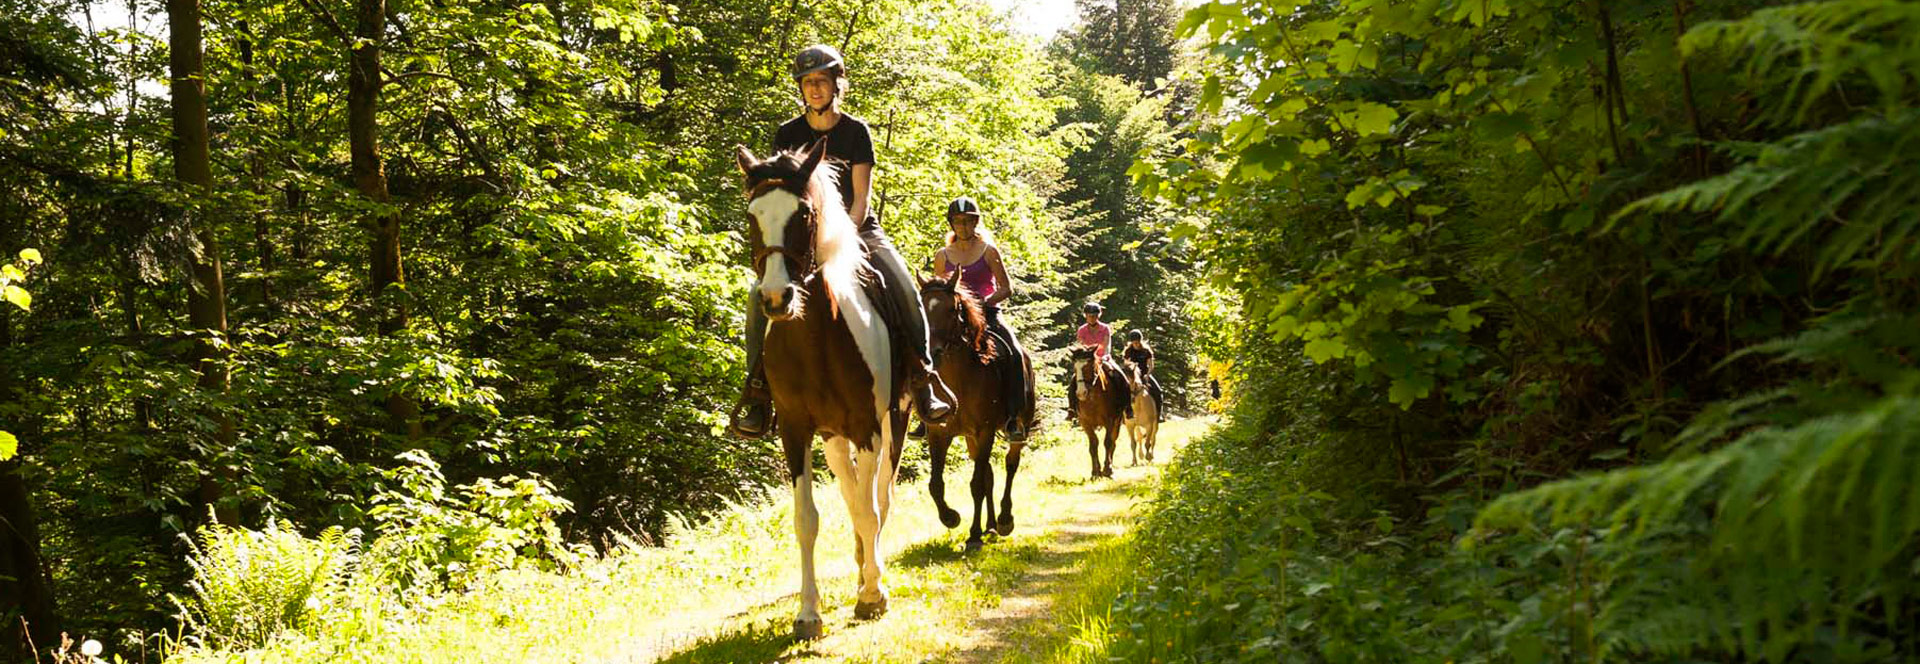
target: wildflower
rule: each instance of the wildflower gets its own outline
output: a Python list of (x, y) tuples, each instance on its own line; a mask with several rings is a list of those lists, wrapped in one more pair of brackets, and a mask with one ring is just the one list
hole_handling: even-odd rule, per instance
[(99, 656), (103, 650), (102, 644), (98, 640), (88, 639), (82, 643), (80, 650), (81, 654), (90, 658)]

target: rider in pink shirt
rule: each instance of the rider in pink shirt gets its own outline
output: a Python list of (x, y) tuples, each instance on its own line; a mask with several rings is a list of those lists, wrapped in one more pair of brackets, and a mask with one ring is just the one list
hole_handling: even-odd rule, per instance
[[(1111, 326), (1099, 320), (1104, 310), (1098, 303), (1088, 302), (1083, 309), (1086, 322), (1076, 330), (1076, 339), (1079, 344), (1093, 349), (1096, 361), (1100, 366), (1100, 370), (1110, 373), (1109, 385), (1115, 387), (1120, 394), (1126, 416), (1132, 418), (1132, 398), (1127, 381), (1122, 378), (1117, 366), (1110, 360)], [(1078, 371), (1069, 371), (1068, 421), (1072, 421), (1077, 415), (1078, 385)]]

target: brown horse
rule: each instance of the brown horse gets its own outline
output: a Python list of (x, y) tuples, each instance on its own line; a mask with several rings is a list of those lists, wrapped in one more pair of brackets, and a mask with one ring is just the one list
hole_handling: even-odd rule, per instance
[(887, 326), (862, 286), (862, 275), (871, 273), (857, 229), (842, 205), (830, 169), (817, 169), (824, 153), (824, 140), (803, 153), (783, 153), (761, 161), (740, 147), (735, 157), (745, 177), (758, 302), (770, 319), (762, 356), (794, 497), (796, 534), (801, 554), (800, 608), (793, 624), (796, 638), (816, 638), (822, 631), (813, 555), (819, 516), (813, 501), (812, 444), (816, 434), (826, 438), (826, 461), (836, 479), (854, 526), (860, 581), (854, 616), (863, 619), (878, 617), (887, 610), (879, 538), (888, 516), (906, 422), (906, 392), (901, 355), (891, 344)]
[[(1113, 461), (1125, 406), (1122, 402), (1122, 392), (1109, 382), (1124, 380), (1104, 362), (1095, 357), (1093, 348), (1077, 347), (1071, 351), (1072, 370), (1077, 374), (1078, 389), (1082, 392), (1076, 397), (1076, 417), (1087, 438), (1093, 468), (1092, 477), (1113, 477)], [(1100, 453), (1102, 439), (1107, 454), (1103, 465)], [(1097, 438), (1096, 430), (1104, 427), (1103, 438)]]
[(1133, 417), (1125, 419), (1133, 465), (1139, 465), (1143, 449), (1146, 461), (1150, 464), (1154, 461), (1154, 452), (1157, 442), (1157, 433), (1160, 414), (1157, 404), (1150, 392), (1149, 375), (1143, 365), (1126, 361), (1124, 372), (1131, 388), (1133, 400)]
[[(920, 292), (930, 325), (930, 339), (940, 376), (957, 396), (957, 411), (945, 424), (929, 424), (927, 434), (932, 461), (929, 489), (945, 527), (958, 527), (961, 516), (945, 502), (944, 468), (948, 450), (955, 437), (966, 437), (968, 455), (974, 464), (971, 485), (974, 515), (966, 546), (968, 552), (980, 548), (987, 527), (1004, 537), (1014, 530), (1012, 490), (1025, 442), (1010, 441), (1005, 463), (1006, 486), (996, 521), (992, 495), (994, 480), (991, 458), (996, 436), (1010, 415), (999, 372), (1008, 370), (1008, 364), (997, 361), (997, 352), (978, 299), (959, 281), (957, 269), (948, 277), (920, 283)], [(1025, 405), (1018, 414), (1031, 430), (1035, 404), (1031, 362), (1022, 354), (1018, 368), (1027, 375)]]

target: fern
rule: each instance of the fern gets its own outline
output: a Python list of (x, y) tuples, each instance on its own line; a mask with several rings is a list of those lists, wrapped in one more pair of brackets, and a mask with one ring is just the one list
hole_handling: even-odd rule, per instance
[(1612, 217), (1613, 224), (1634, 214), (1682, 212), (1713, 213), (1720, 222), (1739, 227), (1734, 239), (1758, 251), (1781, 254), (1811, 238), (1819, 238), (1815, 258), (1816, 276), (1847, 265), (1869, 271), (1894, 260), (1920, 258), (1920, 244), (1914, 241), (1920, 218), (1911, 212), (1920, 206), (1920, 111), (1907, 109), (1885, 117), (1865, 117), (1836, 126), (1796, 134), (1760, 149), (1755, 157), (1730, 172), (1649, 196), (1621, 209)]
[(187, 540), (193, 553), (188, 560), (195, 576), (188, 586), (192, 595), (185, 601), (173, 598), (188, 633), (209, 645), (222, 648), (243, 648), (260, 646), (284, 630), (297, 627), (315, 609), (325, 604), (328, 595), (344, 587), (359, 545), (360, 532), (329, 528), (316, 538), (304, 538), (286, 522), (271, 522), (265, 530), (257, 531), (214, 523), (201, 529), (198, 543)]
[(1863, 78), (1875, 88), (1887, 114), (1910, 104), (1915, 72), (1920, 70), (1920, 4), (1899, 0), (1843, 0), (1800, 4), (1756, 11), (1738, 20), (1707, 22), (1694, 27), (1681, 41), (1682, 51), (1690, 55), (1714, 49), (1730, 49), (1746, 62), (1745, 72), (1752, 78), (1783, 83), (1787, 89), (1780, 94), (1767, 118), (1777, 123), (1804, 123), (1814, 105), (1845, 83)]
[(1871, 596), (1890, 610), (1913, 596), (1904, 568), (1920, 535), (1920, 484), (1911, 481), (1920, 471), (1920, 399), (1911, 388), (1920, 387), (1920, 374), (1911, 374), (1905, 393), (1889, 395), (1855, 411), (1838, 413), (1789, 427), (1771, 427), (1752, 432), (1726, 447), (1687, 458), (1559, 482), (1498, 499), (1480, 514), (1478, 525), (1483, 530), (1526, 525), (1543, 512), (1559, 524), (1601, 523), (1615, 528), (1628, 551), (1657, 533), (1686, 524), (1692, 515), (1704, 509), (1712, 528), (1695, 552), (1693, 570), (1665, 577), (1707, 584), (1730, 601), (1716, 602), (1745, 652), (1777, 661), (1789, 650), (1812, 638), (1823, 620), (1838, 620), (1843, 630), (1858, 599)]

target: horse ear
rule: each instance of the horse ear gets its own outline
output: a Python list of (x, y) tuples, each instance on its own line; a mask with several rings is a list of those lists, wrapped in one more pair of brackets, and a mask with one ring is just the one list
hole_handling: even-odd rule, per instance
[(757, 161), (744, 145), (735, 144), (735, 154), (737, 166), (743, 174), (747, 173), (750, 169), (758, 165)]
[(923, 276), (921, 272), (917, 269), (912, 271), (913, 273), (913, 277), (916, 283), (916, 290), (924, 290), (928, 282)]
[(810, 177), (825, 155), (826, 150), (827, 138), (823, 137), (812, 144), (807, 150), (806, 158), (800, 168), (800, 172), (803, 177)]

